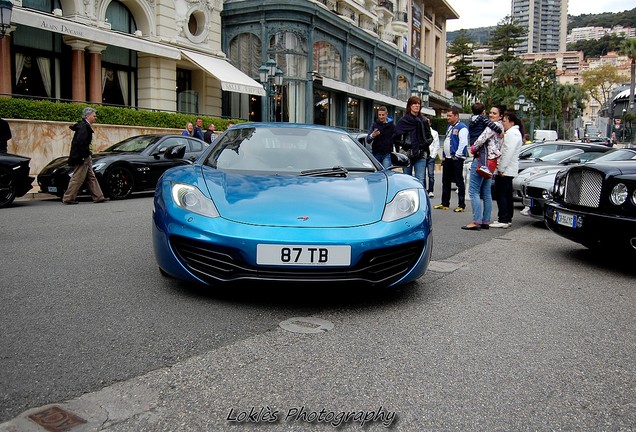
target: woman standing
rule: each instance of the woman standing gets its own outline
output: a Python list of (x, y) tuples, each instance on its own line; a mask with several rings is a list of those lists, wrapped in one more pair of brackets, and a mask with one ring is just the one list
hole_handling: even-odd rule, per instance
[(518, 157), (523, 141), (524, 131), (523, 124), (514, 111), (506, 111), (503, 118), (503, 125), (505, 133), (503, 142), (501, 148), (501, 154), (495, 174), (495, 192), (497, 197), (498, 209), (498, 222), (489, 225), (494, 228), (508, 228), (512, 225), (513, 209), (513, 198), (512, 179), (518, 175), (519, 165), (519, 161)]
[(187, 122), (186, 128), (182, 133), (182, 135), (187, 136), (194, 136), (194, 129), (193, 124), (189, 122), (188, 124)]
[(501, 154), (500, 150), (501, 146), (502, 138), (493, 128), (498, 127), (500, 131), (504, 130), (502, 120), (505, 108), (498, 105), (492, 107), (489, 112), (490, 125), (494, 124), (491, 129), (488, 125), (475, 141), (471, 147), (471, 152), (474, 157), (470, 170), (469, 181), (469, 193), (473, 216), (473, 222), (461, 228), (468, 230), (473, 230), (488, 229), (489, 227), (492, 208), (492, 179), (481, 176), (476, 169), (483, 165), (493, 167), (497, 160)]
[(425, 174), (427, 162), (427, 158), (430, 152), (429, 146), (433, 142), (433, 138), (428, 120), (420, 113), (421, 107), (421, 99), (416, 96), (411, 96), (407, 102), (405, 115), (396, 123), (394, 135), (394, 139), (404, 134), (406, 138), (399, 144), (396, 143), (397, 150), (409, 155), (410, 164), (402, 170), (406, 174), (413, 175), (413, 169), (415, 172), (415, 177), (419, 180), (423, 187), (425, 186)]

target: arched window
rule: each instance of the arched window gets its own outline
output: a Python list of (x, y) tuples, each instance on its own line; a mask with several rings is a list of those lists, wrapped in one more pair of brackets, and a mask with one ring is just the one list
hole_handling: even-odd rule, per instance
[[(136, 106), (136, 87), (137, 55), (135, 51), (120, 47), (108, 46), (102, 54), (102, 103), (129, 106)], [(112, 30), (133, 34), (137, 29), (134, 18), (128, 8), (121, 2), (115, 0), (110, 3), (106, 12), (106, 17), (111, 26)]]
[(397, 81), (397, 98), (401, 100), (405, 100), (406, 102), (410, 96), (410, 90), (411, 86), (409, 84), (408, 80), (405, 76), (401, 75), (399, 75)]
[(354, 86), (366, 89), (369, 89), (370, 84), (370, 80), (369, 69), (367, 64), (364, 59), (358, 56), (352, 56), (349, 60), (347, 67), (347, 82)]
[(342, 62), (340, 54), (334, 46), (325, 41), (319, 41), (314, 43), (313, 48), (313, 64), (316, 71), (322, 76), (338, 80), (342, 80)]
[(228, 55), (230, 63), (254, 79), (258, 79), (259, 75), (258, 69), (261, 65), (262, 45), (260, 38), (253, 34), (249, 33), (242, 33), (233, 38), (230, 42)]
[(293, 32), (280, 32), (271, 37), (269, 47), (268, 53), (271, 53), (278, 66), (283, 72), (285, 78), (294, 78), (305, 79), (307, 75), (307, 56), (305, 48), (306, 44), (304, 40)]
[(390, 72), (384, 67), (380, 66), (375, 68), (375, 74), (374, 78), (375, 86), (375, 91), (388, 96), (392, 96), (392, 81)]

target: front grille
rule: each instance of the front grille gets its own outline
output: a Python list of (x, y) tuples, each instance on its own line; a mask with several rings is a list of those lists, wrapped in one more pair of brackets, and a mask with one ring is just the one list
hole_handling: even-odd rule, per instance
[(336, 267), (324, 268), (277, 267), (273, 266), (255, 268), (244, 261), (240, 250), (201, 242), (181, 237), (172, 237), (170, 241), (173, 249), (182, 264), (195, 275), (208, 283), (229, 282), (244, 280), (279, 282), (349, 282), (373, 285), (382, 284), (389, 284), (397, 280), (408, 272), (420, 256), (424, 247), (424, 241), (413, 242), (395, 247), (383, 248), (366, 252), (358, 264), (352, 267), (340, 268)]
[(565, 195), (565, 203), (587, 207), (598, 208), (600, 204), (602, 186), (603, 184), (603, 175), (599, 172), (588, 169), (571, 169), (567, 175)]

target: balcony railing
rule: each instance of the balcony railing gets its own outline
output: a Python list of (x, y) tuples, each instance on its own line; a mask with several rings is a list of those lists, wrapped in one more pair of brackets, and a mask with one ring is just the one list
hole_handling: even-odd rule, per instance
[(394, 11), (394, 7), (393, 2), (386, 0), (381, 0), (379, 1), (378, 2), (378, 7), (380, 8), (384, 8), (391, 12), (392, 14)]

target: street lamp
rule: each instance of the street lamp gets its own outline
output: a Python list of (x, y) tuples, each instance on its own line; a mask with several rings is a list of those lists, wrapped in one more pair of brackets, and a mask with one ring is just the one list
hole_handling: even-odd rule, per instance
[(535, 109), (535, 104), (531, 101), (526, 101), (525, 95), (521, 94), (514, 102), (514, 107), (517, 112), (520, 108), (524, 113), (529, 112), (530, 118), (530, 125), (529, 134), (532, 140), (533, 139), (534, 123), (534, 117), (533, 113)]
[[(266, 85), (266, 94), (267, 100), (265, 112), (265, 118), (269, 121), (276, 121), (275, 108), (278, 87), (282, 86), (284, 79), (284, 75), (281, 69), (277, 67), (276, 61), (270, 58), (259, 69), (259, 76), (261, 83)], [(282, 113), (281, 115), (281, 121), (282, 119)]]
[(0, 40), (5, 36), (7, 29), (11, 26), (12, 11), (13, 5), (10, 0), (0, 0)]
[(430, 91), (428, 85), (424, 80), (420, 79), (415, 86), (411, 88), (411, 96), (417, 96), (421, 99), (422, 103), (422, 108), (429, 108), (429, 99)]

